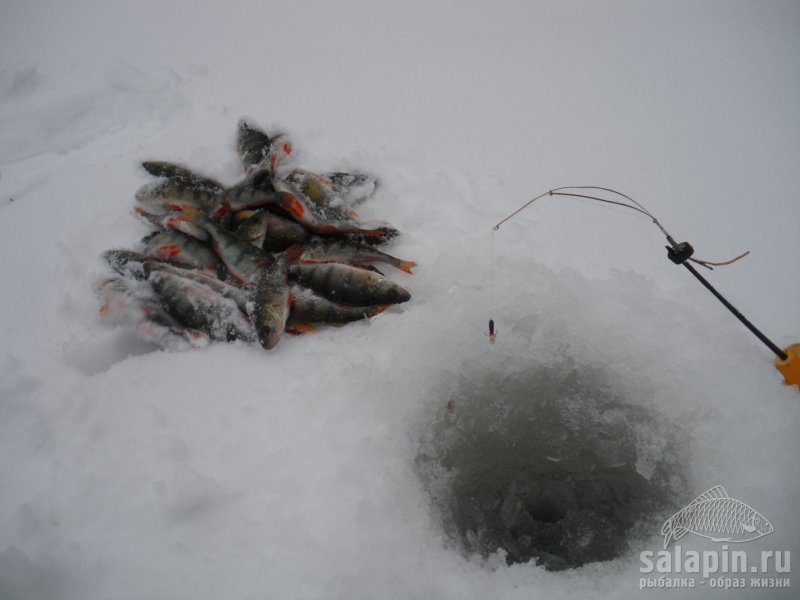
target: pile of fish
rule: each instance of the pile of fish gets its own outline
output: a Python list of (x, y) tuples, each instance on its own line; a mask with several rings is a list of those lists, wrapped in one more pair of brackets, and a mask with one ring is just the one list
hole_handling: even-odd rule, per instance
[(139, 335), (166, 348), (180, 349), (205, 345), (212, 341), (258, 342), (266, 349), (275, 347), (284, 332), (297, 333), (312, 331), (317, 323), (339, 325), (377, 315), (391, 305), (409, 300), (411, 294), (372, 265), (379, 262), (409, 273), (416, 263), (398, 259), (376, 248), (399, 234), (388, 224), (366, 224), (358, 221), (354, 207), (370, 197), (378, 187), (378, 179), (368, 174), (336, 172), (322, 175), (287, 166), (293, 145), (285, 134), (271, 135), (245, 120), (239, 121), (236, 146), (244, 168), (243, 179), (230, 187), (176, 163), (148, 161), (141, 164), (146, 171), (157, 178), (137, 191), (135, 213), (157, 229), (142, 240), (139, 250), (112, 249), (102, 255), (117, 275), (101, 281), (97, 288), (102, 304), (99, 315), (108, 323), (134, 325)]

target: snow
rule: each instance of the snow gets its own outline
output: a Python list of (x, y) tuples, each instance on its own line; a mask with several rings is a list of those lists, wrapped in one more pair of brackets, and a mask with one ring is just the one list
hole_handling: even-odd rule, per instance
[[(495, 303), (490, 315), (489, 266), (490, 226), (533, 196), (564, 184), (608, 185), (639, 199), (680, 240), (692, 241), (699, 257), (721, 261), (748, 249), (750, 257), (707, 276), (781, 346), (800, 341), (800, 241), (797, 236), (800, 135), (797, 2), (707, 2), (436, 3), (284, 2), (29, 2), (7, 0), (0, 11), (0, 282), (0, 598), (537, 598), (640, 597), (638, 551), (660, 549), (658, 530), (630, 540), (630, 550), (617, 559), (560, 572), (461, 553), (447, 534), (417, 465), (454, 389), (477, 389), (487, 377), (514, 377), (567, 360), (602, 370), (620, 393), (663, 422), (641, 440), (641, 457), (657, 456), (671, 427), (685, 435), (689, 459), (679, 468), (690, 483), (675, 508), (717, 483), (767, 516), (776, 531), (747, 547), (799, 550), (798, 394), (782, 384), (769, 353), (683, 270), (665, 260), (662, 236), (646, 218), (573, 200), (543, 199), (495, 234)], [(155, 350), (126, 330), (101, 325), (92, 286), (107, 272), (98, 255), (111, 247), (132, 247), (150, 229), (130, 214), (135, 190), (149, 179), (136, 165), (144, 159), (173, 160), (230, 183), (241, 174), (233, 146), (236, 122), (243, 115), (292, 135), (295, 164), (314, 170), (359, 169), (381, 176), (382, 187), (363, 208), (366, 217), (387, 219), (404, 233), (389, 251), (419, 264), (414, 276), (393, 275), (414, 297), (371, 321), (283, 340), (274, 351), (232, 343), (173, 353)], [(498, 323), (498, 343), (490, 347), (482, 333), (489, 316)]]

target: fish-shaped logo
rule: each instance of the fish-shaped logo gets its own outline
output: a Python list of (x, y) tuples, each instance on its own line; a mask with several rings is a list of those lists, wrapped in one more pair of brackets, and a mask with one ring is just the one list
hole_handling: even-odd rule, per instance
[(716, 542), (747, 542), (761, 537), (773, 532), (773, 527), (765, 517), (748, 505), (736, 499), (730, 497), (720, 484), (709, 489), (667, 520), (660, 531), (664, 538), (664, 550), (672, 540), (678, 540), (689, 532)]

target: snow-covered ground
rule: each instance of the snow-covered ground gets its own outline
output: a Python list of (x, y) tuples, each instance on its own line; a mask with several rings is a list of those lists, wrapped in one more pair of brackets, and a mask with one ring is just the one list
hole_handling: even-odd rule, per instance
[[(621, 558), (562, 572), (463, 554), (448, 537), (417, 464), (441, 426), (450, 394), (569, 361), (603, 371), (619, 393), (640, 406), (658, 423), (681, 431), (688, 457), (679, 467), (688, 484), (674, 509), (716, 483), (766, 515), (776, 530), (747, 548), (800, 551), (799, 394), (783, 384), (768, 352), (683, 270), (666, 261), (661, 234), (646, 218), (580, 201), (545, 198), (495, 234), (494, 317), (501, 335), (492, 347), (483, 335), (489, 315), (490, 226), (528, 199), (555, 186), (589, 184), (614, 187), (644, 203), (679, 240), (690, 240), (700, 257), (721, 261), (749, 249), (750, 257), (707, 276), (781, 346), (800, 341), (800, 202), (800, 5), (796, 2), (392, 2), (124, 1), (32, 2), (4, 0), (0, 10), (0, 599), (49, 598), (525, 598), (642, 597), (638, 553), (662, 545), (658, 532), (634, 538)], [(243, 115), (292, 135), (298, 165), (319, 170), (360, 168), (381, 176), (383, 186), (363, 212), (390, 221), (404, 233), (390, 251), (420, 264), (414, 276), (394, 275), (414, 297), (372, 321), (282, 341), (274, 352), (232, 343), (177, 354), (154, 350), (127, 331), (101, 326), (91, 285), (106, 271), (98, 256), (110, 247), (131, 247), (149, 230), (130, 215), (134, 191), (149, 178), (136, 167), (142, 159), (174, 160), (231, 183), (241, 174), (233, 146), (236, 121)], [(639, 451), (667, 448), (655, 423)], [(665, 590), (669, 599), (691, 594)]]

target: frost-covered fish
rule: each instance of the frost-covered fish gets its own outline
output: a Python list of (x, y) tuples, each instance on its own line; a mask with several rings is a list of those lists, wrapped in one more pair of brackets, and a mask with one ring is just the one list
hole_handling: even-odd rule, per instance
[(359, 172), (335, 172), (323, 174), (323, 177), (332, 183), (337, 195), (343, 199), (348, 205), (358, 205), (374, 194), (379, 185), (379, 179), (375, 176)]
[(382, 241), (388, 238), (388, 229), (379, 227), (367, 228), (351, 222), (339, 222), (317, 214), (304, 197), (294, 192), (288, 184), (276, 182), (276, 189), (258, 188), (244, 184), (238, 184), (226, 189), (208, 189), (190, 185), (181, 180), (165, 179), (143, 186), (136, 195), (140, 213), (150, 215), (163, 215), (189, 208), (198, 210), (218, 221), (232, 212), (267, 206), (279, 209), (313, 233), (324, 236), (343, 234), (358, 234)]
[(149, 260), (145, 260), (142, 264), (142, 272), (145, 277), (157, 271), (163, 271), (185, 279), (189, 279), (207, 286), (216, 292), (234, 301), (242, 312), (246, 312), (249, 299), (248, 293), (243, 289), (222, 281), (216, 277), (207, 274), (201, 271), (183, 268), (176, 265), (165, 262)]
[(389, 241), (400, 235), (400, 231), (389, 225), (378, 225), (374, 228), (379, 231), (380, 235), (361, 235), (359, 234), (335, 235), (330, 236), (335, 237), (356, 243), (360, 243), (370, 245), (378, 245)]
[(287, 330), (300, 331), (306, 329), (305, 325), (319, 323), (335, 325), (340, 325), (375, 316), (388, 308), (389, 304), (361, 307), (349, 306), (338, 304), (312, 293), (302, 291), (298, 293), (292, 293), (291, 311), (287, 323)]
[(343, 202), (342, 198), (338, 196), (337, 191), (333, 183), (324, 177), (304, 169), (293, 169), (285, 178), (285, 181), (292, 184), (307, 198), (312, 202), (320, 213), (328, 218), (343, 221), (351, 220), (357, 218), (357, 213)]
[(193, 208), (185, 208), (184, 213), (191, 221), (208, 232), (211, 238), (211, 246), (227, 268), (229, 273), (239, 282), (245, 284), (253, 283), (258, 280), (262, 272), (272, 264), (273, 260), (269, 254), (227, 231), (200, 211)]
[(146, 279), (146, 274), (144, 268), (145, 263), (151, 261), (156, 261), (185, 269), (192, 269), (197, 268), (191, 265), (170, 259), (160, 258), (133, 251), (121, 249), (114, 249), (104, 252), (102, 256), (113, 270), (117, 273), (125, 277), (136, 279)]
[(244, 182), (231, 187), (225, 192), (223, 200), (223, 206), (219, 211), (226, 210), (234, 212), (246, 209), (251, 209), (266, 206), (270, 206), (283, 208), (283, 204), (286, 200), (283, 194), (273, 189), (264, 186), (256, 187)]
[(157, 269), (150, 273), (148, 280), (160, 302), (169, 312), (174, 317), (189, 328), (200, 331), (208, 335), (212, 340), (221, 341), (241, 340), (251, 342), (255, 340), (254, 330), (249, 320), (241, 311), (236, 302), (217, 292), (209, 286), (194, 279), (185, 278), (167, 270)]
[(121, 277), (113, 277), (101, 281), (96, 288), (96, 292), (101, 302), (99, 310), (99, 315), (105, 323), (118, 324), (132, 321), (137, 322), (144, 316), (139, 308), (140, 304), (153, 300), (152, 294), (145, 284)]
[(350, 222), (338, 222), (317, 214), (310, 204), (302, 199), (288, 183), (277, 180), (273, 183), (277, 191), (284, 193), (279, 206), (295, 220), (313, 233), (322, 236), (349, 234), (357, 234), (383, 241), (387, 239), (387, 230), (381, 227), (369, 228), (363, 227), (356, 223)]
[(662, 527), (661, 533), (664, 537), (664, 549), (673, 540), (677, 541), (689, 532), (716, 542), (741, 542), (750, 541), (771, 533), (774, 529), (766, 518), (748, 505), (734, 498), (730, 498), (722, 486), (713, 486), (667, 520)]
[(267, 162), (268, 151), (270, 144), (270, 138), (266, 133), (257, 127), (248, 123), (245, 119), (241, 119), (238, 124), (237, 131), (237, 151), (244, 166), (248, 169)]
[(269, 225), (268, 221), (269, 217), (269, 213), (262, 209), (254, 211), (245, 210), (237, 212), (233, 220), (246, 213), (250, 216), (239, 222), (234, 234), (241, 239), (259, 248), (263, 248)]
[(260, 171), (252, 174), (244, 180), (232, 186), (228, 187), (213, 179), (194, 173), (181, 165), (160, 161), (147, 161), (141, 164), (150, 173), (159, 176), (159, 180), (144, 185), (137, 191), (136, 200), (139, 205), (137, 212), (149, 215), (162, 215), (181, 210), (184, 206), (198, 209), (217, 220), (232, 211), (272, 204), (277, 206), (282, 199), (282, 195), (276, 192), (271, 184), (271, 174), (265, 171)]
[[(238, 225), (235, 233), (239, 238), (247, 241), (260, 248), (273, 251), (281, 251), (293, 245), (306, 243), (310, 238), (310, 233), (301, 225), (291, 220), (279, 216), (262, 209), (248, 213), (248, 217)], [(236, 214), (246, 214), (245, 210)]]
[(208, 344), (209, 340), (208, 336), (202, 332), (186, 327), (178, 321), (163, 308), (150, 287), (144, 283), (132, 281), (128, 279), (115, 277), (101, 282), (97, 290), (102, 302), (99, 313), (104, 322), (117, 324), (128, 323), (134, 325), (139, 336), (164, 348), (175, 349), (186, 349), (194, 347), (202, 347)]
[(143, 239), (144, 247), (143, 253), (161, 259), (170, 259), (188, 265), (207, 270), (214, 273), (219, 272), (220, 262), (216, 254), (205, 244), (181, 232), (170, 230), (153, 233)]
[(287, 277), (287, 263), (285, 255), (281, 254), (277, 256), (270, 268), (263, 270), (255, 288), (249, 316), (256, 330), (259, 342), (266, 349), (272, 349), (279, 341), (284, 332), (290, 309), (291, 299)]
[(274, 190), (273, 182), (273, 174), (269, 169), (261, 168), (249, 172), (244, 179), (240, 181), (237, 185), (243, 186), (247, 186), (261, 190)]
[(204, 347), (209, 344), (210, 338), (202, 332), (175, 324), (169, 324), (158, 318), (149, 318), (141, 319), (136, 326), (137, 333), (140, 337), (165, 349), (182, 351), (187, 349)]
[(289, 268), (289, 275), (292, 280), (334, 302), (347, 305), (365, 307), (374, 305), (395, 304), (404, 302), (410, 299), (410, 293), (397, 284), (374, 272), (354, 266), (337, 263), (325, 263), (323, 264), (292, 264)]
[(301, 247), (296, 257), (298, 263), (318, 263), (337, 262), (357, 265), (365, 263), (380, 262), (388, 264), (407, 273), (412, 273), (412, 268), (416, 266), (415, 262), (402, 260), (378, 250), (371, 246), (354, 242), (327, 240), (323, 241), (313, 241)]
[(216, 180), (197, 173), (180, 164), (164, 161), (143, 161), (142, 166), (148, 173), (157, 177), (161, 177), (174, 180), (184, 181), (187, 185), (211, 190), (216, 189), (221, 190), (225, 188), (223, 184)]
[(237, 151), (247, 172), (258, 169), (268, 169), (274, 173), (279, 161), (292, 154), (293, 150), (291, 142), (286, 134), (278, 134), (271, 137), (257, 127), (243, 119), (239, 121), (237, 132)]
[(357, 214), (353, 206), (361, 203), (375, 193), (378, 186), (378, 178), (364, 173), (356, 173), (334, 172), (320, 175), (304, 169), (295, 168), (284, 179), (293, 184), (320, 209), (324, 212), (331, 211), (332, 215), (341, 219), (356, 218)]
[(202, 241), (206, 241), (209, 237), (206, 231), (190, 222), (188, 219), (184, 218), (182, 212), (174, 212), (163, 214), (149, 214), (141, 207), (135, 207), (134, 212), (144, 221), (162, 229), (172, 229), (184, 233)]
[(214, 214), (222, 212), (221, 208), (227, 192), (222, 188), (199, 186), (182, 179), (173, 179), (165, 178), (146, 184), (137, 191), (135, 198), (143, 212), (153, 215), (165, 214), (181, 210), (185, 207), (193, 207), (209, 214)]

